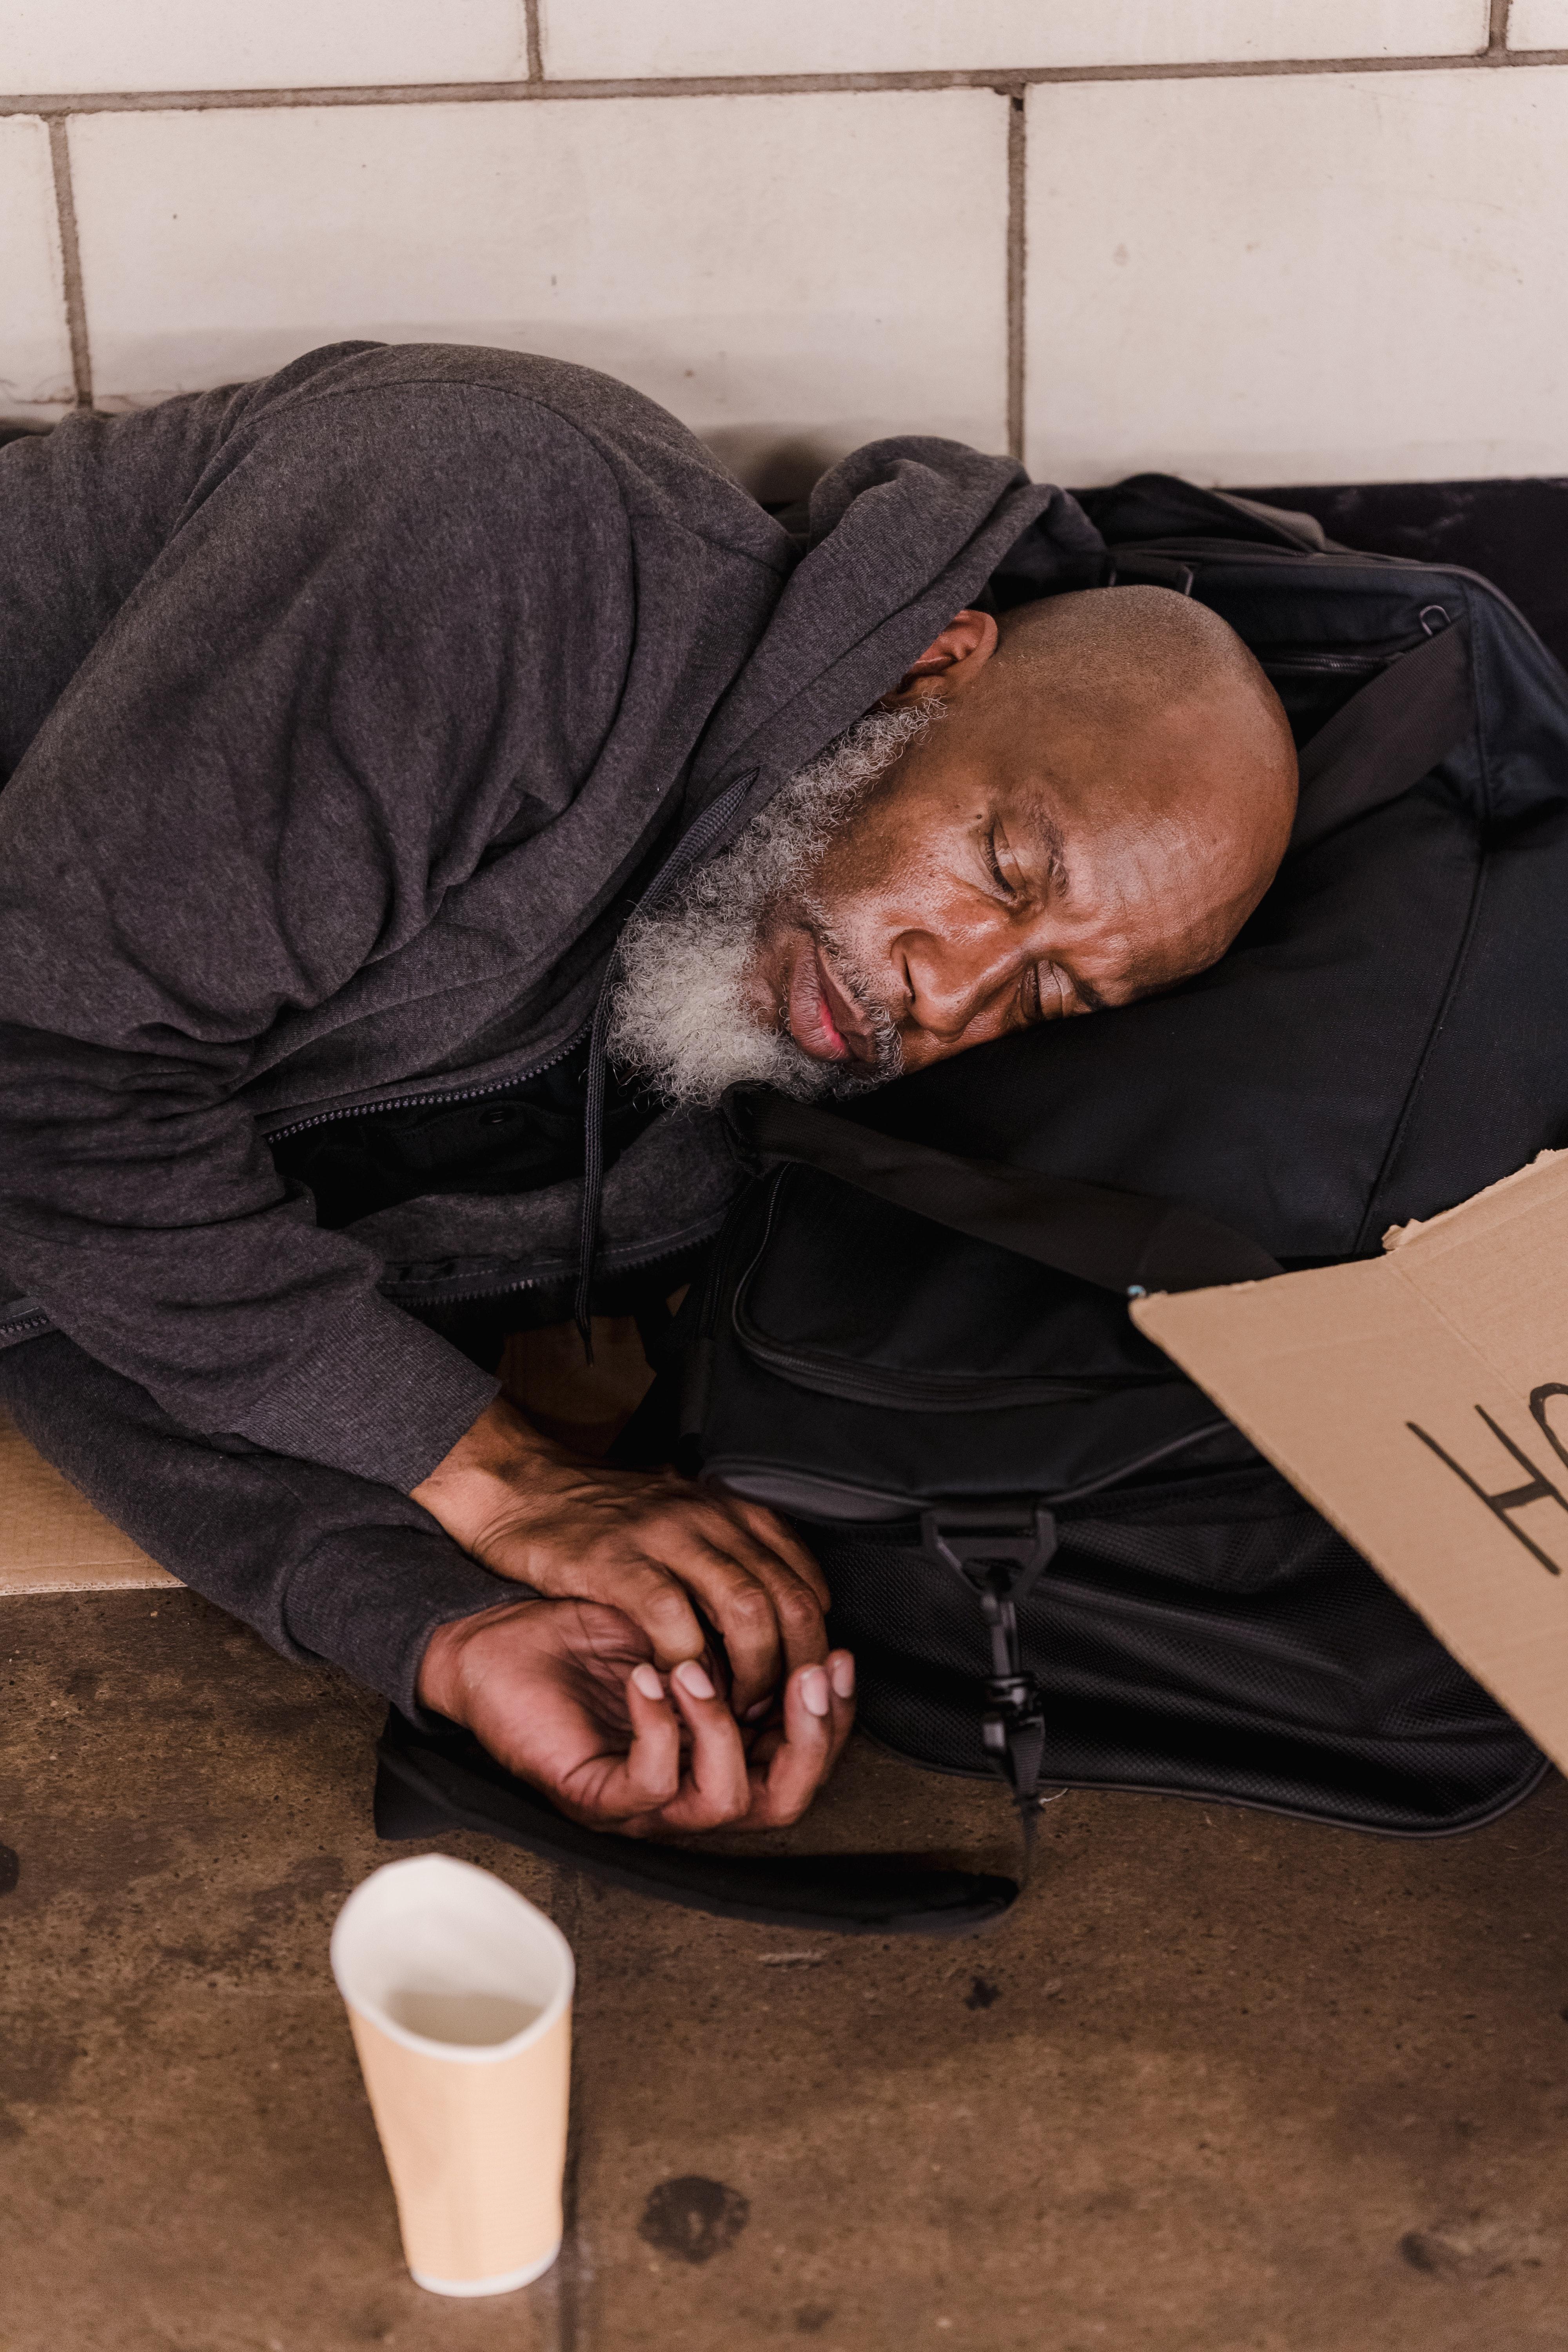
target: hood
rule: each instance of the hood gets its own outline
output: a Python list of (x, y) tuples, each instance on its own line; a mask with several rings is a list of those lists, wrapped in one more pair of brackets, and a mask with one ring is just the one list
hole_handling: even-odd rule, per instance
[(987, 580), (1009, 557), (1016, 569), (1024, 541), (1031, 593), (1043, 594), (1098, 579), (1105, 542), (1074, 499), (1058, 488), (1031, 482), (1020, 465), (942, 438), (902, 436), (876, 441), (854, 452), (821, 478), (808, 499), (803, 551), (754, 648), (716, 706), (700, 741), (689, 777), (683, 816), (690, 824), (747, 777), (751, 781), (730, 822), (703, 854), (716, 855), (789, 778), (888, 691), (958, 611), (984, 598)]

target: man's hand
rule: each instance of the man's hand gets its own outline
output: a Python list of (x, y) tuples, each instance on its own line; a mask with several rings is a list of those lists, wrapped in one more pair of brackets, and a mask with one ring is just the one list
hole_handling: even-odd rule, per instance
[(803, 1814), (837, 1759), (853, 1721), (854, 1666), (846, 1651), (794, 1670), (769, 1724), (746, 1738), (700, 1664), (682, 1663), (666, 1681), (647, 1660), (647, 1641), (618, 1610), (587, 1602), (525, 1600), (439, 1626), (427, 1645), (417, 1685), (422, 1704), (468, 1727), (503, 1765), (544, 1791), (571, 1818), (592, 1827), (649, 1837), (725, 1827), (752, 1830), (787, 1826)]
[(499, 1398), (412, 1495), (465, 1549), (497, 1574), (551, 1595), (598, 1601), (620, 1611), (644, 1631), (660, 1668), (703, 1658), (708, 1642), (689, 1597), (694, 1595), (722, 1640), (732, 1680), (731, 1703), (742, 1719), (761, 1712), (784, 1673), (826, 1660), (827, 1587), (813, 1558), (770, 1510), (665, 1472), (630, 1474), (577, 1455), (536, 1431), (511, 1404)]

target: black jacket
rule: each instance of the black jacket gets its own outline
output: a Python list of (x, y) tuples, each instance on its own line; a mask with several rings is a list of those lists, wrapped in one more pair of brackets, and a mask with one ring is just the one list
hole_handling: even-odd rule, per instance
[[(521, 1076), (581, 1035), (629, 899), (691, 817), (748, 777), (736, 824), (890, 685), (1038, 517), (1042, 548), (1099, 545), (1077, 508), (1009, 463), (942, 441), (884, 441), (843, 462), (813, 494), (808, 539), (793, 539), (664, 411), (605, 377), (540, 358), (453, 348), (353, 345), (315, 352), (263, 383), (185, 397), (129, 418), (79, 418), (0, 452), (0, 1337), (24, 1343), (53, 1331), (142, 1392), (174, 1428), (407, 1494), (479, 1413), (495, 1383), (395, 1301), (432, 1264), (529, 1275), (571, 1256), (577, 1191), (425, 1198), (332, 1233), (276, 1173), (266, 1136), (307, 1117)], [(605, 1265), (711, 1231), (731, 1180), (709, 1122), (667, 1115), (611, 1171), (603, 1226)], [(255, 1606), (219, 1596), (279, 1638), (276, 1595)]]

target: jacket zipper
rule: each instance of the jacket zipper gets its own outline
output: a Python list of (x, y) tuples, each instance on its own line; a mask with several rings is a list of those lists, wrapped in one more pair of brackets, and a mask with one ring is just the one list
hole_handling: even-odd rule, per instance
[[(382, 1112), (419, 1107), (449, 1105), (483, 1098), (526, 1083), (541, 1076), (569, 1056), (584, 1041), (592, 1024), (591, 1015), (556, 1052), (526, 1070), (480, 1086), (411, 1094), (309, 1116), (270, 1131), (265, 1139), (269, 1144), (328, 1124)], [(435, 1305), (469, 1305), (542, 1288), (552, 1277), (527, 1275), (512, 1281), (441, 1290), (439, 1295), (420, 1302)], [(616, 1274), (640, 1272), (698, 1244), (682, 1242), (671, 1247), (651, 1250), (616, 1267)], [(395, 1296), (400, 1289), (417, 1295), (430, 1286), (413, 1284), (399, 1285), (395, 1279), (387, 1287)]]
[[(429, 1305), (468, 1305), (546, 1287), (548, 1283), (572, 1277), (529, 1275), (509, 1282), (441, 1292), (439, 1296), (418, 1301)], [(654, 1249), (625, 1260), (609, 1269), (611, 1276), (641, 1273), (691, 1248), (700, 1247), (711, 1235), (699, 1232), (690, 1238), (666, 1247)], [(416, 1293), (429, 1286), (394, 1283), (388, 1286), (395, 1303), (407, 1303), (395, 1296), (401, 1290)], [(715, 1212), (714, 1228), (721, 1226), (728, 1212)]]
[[(405, 1095), (337, 1110), (312, 1114), (265, 1134), (268, 1144), (321, 1126), (384, 1111), (429, 1105), (453, 1104), (480, 1098), (531, 1081), (556, 1066), (579, 1045), (592, 1024), (586, 1023), (554, 1054), (527, 1070), (482, 1086)], [(516, 1281), (444, 1294), (437, 1304), (475, 1303), (544, 1286), (544, 1276), (525, 1276)], [(0, 1323), (0, 1341), (18, 1334), (52, 1328), (48, 1314), (37, 1312)], [(630, 1261), (616, 1271), (636, 1272), (689, 1246), (683, 1243)]]
[(52, 1318), (46, 1311), (35, 1310), (26, 1315), (0, 1322), (0, 1342), (16, 1335), (53, 1328)]
[(584, 1040), (592, 1025), (590, 1017), (566, 1043), (545, 1060), (527, 1069), (481, 1086), (405, 1095), (339, 1109), (316, 1113), (266, 1132), (264, 1140), (271, 1144), (321, 1126), (363, 1116), (414, 1108), (454, 1104), (480, 1098), (529, 1082), (545, 1073), (569, 1056)]

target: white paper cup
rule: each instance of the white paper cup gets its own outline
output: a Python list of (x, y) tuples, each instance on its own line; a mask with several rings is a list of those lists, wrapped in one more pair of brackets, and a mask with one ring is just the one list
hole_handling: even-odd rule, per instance
[(396, 2200), (405, 2261), (416, 2283), (433, 2292), (462, 2297), (506, 2293), (538, 2278), (556, 2258), (562, 2239), (562, 2186), (566, 2144), (574, 1959), (568, 1943), (549, 1919), (490, 1873), (445, 1856), (428, 1855), (391, 1864), (372, 1874), (343, 1904), (331, 1939), (331, 1969), (346, 2005), (365, 2084)]

